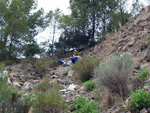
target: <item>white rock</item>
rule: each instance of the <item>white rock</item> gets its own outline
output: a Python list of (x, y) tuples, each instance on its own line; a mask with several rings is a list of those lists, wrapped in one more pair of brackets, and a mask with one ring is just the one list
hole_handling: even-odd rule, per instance
[(67, 90), (74, 91), (76, 86), (77, 85), (72, 84), (68, 86), (70, 87), (67, 88)]
[(61, 92), (66, 92), (66, 89), (62, 89), (62, 90), (59, 91)]
[(24, 91), (25, 90), (29, 90), (33, 89), (33, 84), (29, 82), (25, 82), (23, 86)]

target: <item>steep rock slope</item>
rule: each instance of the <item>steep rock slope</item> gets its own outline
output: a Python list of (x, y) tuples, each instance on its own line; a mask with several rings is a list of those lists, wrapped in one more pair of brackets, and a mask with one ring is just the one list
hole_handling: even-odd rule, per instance
[(142, 10), (139, 14), (119, 30), (120, 31), (111, 35), (107, 36), (107, 39), (93, 48), (87, 50), (86, 53), (90, 55), (91, 56), (95, 56), (102, 59), (108, 58), (113, 55), (119, 55), (125, 52), (127, 52), (132, 56), (135, 58), (138, 58), (139, 62), (142, 63), (149, 62), (150, 60), (150, 50), (148, 46), (147, 45), (147, 37), (150, 36), (150, 6), (146, 7), (148, 8), (142, 9)]

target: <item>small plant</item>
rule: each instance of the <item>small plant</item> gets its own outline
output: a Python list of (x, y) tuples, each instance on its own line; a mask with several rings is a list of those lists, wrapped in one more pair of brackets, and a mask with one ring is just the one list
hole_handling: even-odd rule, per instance
[(86, 89), (89, 90), (93, 90), (96, 86), (96, 85), (95, 81), (92, 81), (90, 80), (86, 82), (85, 85)]
[(22, 98), (23, 99), (18, 99), (16, 105), (16, 112), (14, 113), (27, 113), (29, 110), (31, 106), (33, 106), (36, 101), (36, 96), (32, 94), (28, 94), (28, 95)]
[(63, 86), (57, 83), (49, 83), (49, 78), (45, 77), (41, 80), (43, 81), (41, 82), (34, 87), (34, 90), (37, 91), (42, 92), (46, 92), (48, 90), (57, 90), (57, 91), (64, 88)]
[(35, 66), (35, 71), (41, 78), (44, 77), (45, 71), (46, 73), (47, 68), (54, 67), (58, 65), (58, 63), (57, 59), (51, 58), (39, 58), (41, 59), (36, 59), (36, 61), (32, 64), (34, 68)]
[(65, 76), (69, 74), (67, 73), (71, 70), (69, 69), (65, 71), (62, 75)]
[(139, 76), (142, 80), (143, 79), (149, 76), (148, 73), (148, 72), (147, 68), (143, 68), (145, 69), (140, 70), (138, 74), (138, 78)]
[(4, 73), (5, 65), (3, 62), (1, 63), (0, 64), (0, 86), (3, 86), (1, 84), (6, 84), (7, 83), (8, 75), (7, 77)]
[(129, 109), (134, 110), (141, 110), (141, 109), (150, 107), (150, 96), (149, 92), (148, 92), (143, 89), (139, 89), (135, 92), (132, 92), (131, 97), (130, 95), (128, 105)]
[(6, 85), (8, 84), (1, 84), (0, 89), (0, 102), (2, 102), (3, 101), (13, 103), (11, 102), (16, 102), (17, 99), (19, 95), (18, 92), (19, 91), (11, 86)]
[(149, 48), (150, 44), (150, 36), (147, 36), (147, 45)]
[(79, 61), (74, 65), (73, 66), (75, 78), (81, 80), (83, 82), (89, 80), (93, 74), (93, 72), (94, 68), (98, 66), (100, 61), (99, 59), (94, 58), (86, 56), (83, 56), (81, 60), (80, 58)]
[(133, 61), (132, 57), (131, 57), (127, 54), (123, 54), (123, 55), (115, 57), (112, 57), (110, 60), (106, 61), (97, 68), (94, 70), (95, 76), (96, 74), (98, 78), (97, 82), (97, 86), (99, 87), (102, 86), (107, 87), (110, 91), (120, 95), (122, 97), (124, 97), (128, 95), (129, 91), (127, 84), (127, 81), (130, 73), (133, 68)]
[(68, 110), (68, 105), (66, 103), (59, 94), (60, 93), (49, 91), (42, 93), (38, 93), (37, 96), (37, 101), (36, 101), (34, 106), (35, 112), (37, 111), (41, 113), (64, 113), (68, 112), (69, 108)]
[(81, 96), (82, 97), (76, 98), (78, 99), (73, 100), (73, 102), (72, 106), (74, 110), (73, 113), (98, 113), (98, 103), (94, 102), (91, 101)]

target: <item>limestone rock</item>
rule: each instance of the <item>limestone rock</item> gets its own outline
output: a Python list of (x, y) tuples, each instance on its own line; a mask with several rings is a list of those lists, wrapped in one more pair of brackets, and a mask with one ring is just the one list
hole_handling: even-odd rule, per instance
[(33, 88), (33, 84), (29, 82), (25, 82), (22, 88), (22, 89), (27, 90), (32, 90)]

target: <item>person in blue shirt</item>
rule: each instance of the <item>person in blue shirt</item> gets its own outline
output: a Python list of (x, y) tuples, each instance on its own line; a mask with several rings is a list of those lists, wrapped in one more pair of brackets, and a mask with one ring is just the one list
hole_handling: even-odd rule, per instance
[(70, 58), (70, 59), (66, 64), (64, 61), (58, 60), (60, 64), (65, 64), (65, 66), (68, 66), (72, 64), (72, 63), (75, 64), (76, 62), (76, 60), (77, 62), (79, 58), (78, 53), (78, 52), (79, 51), (75, 50), (74, 49), (73, 54)]

